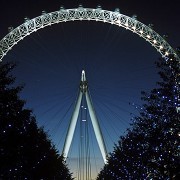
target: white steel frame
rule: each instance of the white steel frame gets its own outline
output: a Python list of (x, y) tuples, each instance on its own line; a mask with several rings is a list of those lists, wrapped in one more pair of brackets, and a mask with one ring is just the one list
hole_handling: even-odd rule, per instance
[(124, 28), (133, 32), (137, 34), (148, 42), (164, 57), (168, 57), (169, 54), (173, 54), (179, 61), (180, 59), (177, 54), (174, 50), (163, 37), (162, 37), (151, 28), (151, 26), (148, 26), (138, 21), (135, 16), (133, 17), (129, 17), (120, 13), (118, 8), (115, 12), (104, 10), (99, 6), (95, 9), (91, 8), (83, 8), (80, 4), (79, 8), (71, 9), (66, 9), (62, 8), (58, 11), (47, 13), (43, 11), (41, 16), (39, 16), (30, 20), (25, 17), (25, 22), (16, 28), (9, 28), (9, 32), (0, 42), (0, 62), (2, 59), (8, 52), (15, 45), (24, 38), (34, 32), (40, 29), (50, 25), (62, 22), (73, 21), (80, 20), (80, 21), (84, 20), (99, 21), (116, 25)]
[(79, 94), (76, 102), (74, 111), (72, 115), (70, 123), (66, 137), (62, 153), (66, 161), (73, 137), (77, 121), (80, 109), (82, 97), (85, 95), (90, 116), (95, 134), (100, 150), (105, 164), (107, 163), (107, 152), (106, 148), (102, 134), (98, 121), (95, 111), (93, 107), (92, 101), (88, 90), (88, 85), (86, 79), (85, 72), (84, 70), (82, 71), (81, 80)]

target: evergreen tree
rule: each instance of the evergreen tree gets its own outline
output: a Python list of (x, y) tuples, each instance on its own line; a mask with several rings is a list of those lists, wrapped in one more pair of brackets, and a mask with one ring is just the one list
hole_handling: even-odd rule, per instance
[(180, 78), (179, 61), (172, 55), (171, 55), (165, 60), (161, 59), (155, 63), (160, 70), (159, 74), (162, 80), (162, 81), (157, 83), (158, 87), (152, 90), (150, 93), (142, 92), (142, 100), (146, 103), (141, 107), (137, 107), (140, 111), (140, 115), (134, 118), (130, 129), (127, 130), (126, 136), (120, 138), (117, 146), (115, 146), (113, 153), (110, 154), (108, 162), (100, 172), (97, 179), (113, 180), (118, 179), (166, 179), (179, 179), (179, 169), (180, 161), (179, 157), (180, 149), (179, 139), (180, 135), (179, 120), (179, 86)]
[(55, 148), (52, 144), (47, 135), (42, 128), (38, 128), (37, 126), (35, 117), (32, 115), (32, 111), (25, 108), (24, 109), (25, 101), (20, 99), (19, 94), (23, 87), (21, 86), (14, 87), (15, 78), (11, 74), (11, 72), (16, 65), (13, 63), (7, 63), (5, 64), (1, 63), (0, 66), (0, 179), (42, 179), (46, 180), (59, 179), (65, 179), (69, 180), (72, 179), (71, 175), (63, 159), (63, 157), (58, 154)]

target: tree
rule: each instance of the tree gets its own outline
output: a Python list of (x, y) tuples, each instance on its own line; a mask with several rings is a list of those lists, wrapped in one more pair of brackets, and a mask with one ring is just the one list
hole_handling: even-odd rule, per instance
[(160, 68), (159, 74), (162, 80), (162, 81), (157, 83), (158, 87), (153, 89), (150, 93), (142, 92), (142, 100), (145, 102), (142, 107), (138, 107), (140, 114), (134, 118), (130, 129), (127, 130), (127, 134), (123, 137), (120, 137), (118, 144), (114, 147), (114, 151), (110, 154), (108, 162), (100, 172), (97, 179), (168, 179), (179, 179), (179, 167), (180, 163), (179, 155), (180, 151), (179, 146), (179, 138), (180, 134), (179, 121), (179, 113), (178, 109), (179, 105), (179, 85), (180, 79), (179, 62), (173, 55), (169, 55), (169, 57), (165, 60), (161, 58), (160, 60), (156, 62), (157, 68)]
[(15, 78), (11, 75), (11, 71), (13, 70), (16, 65), (13, 63), (7, 63), (5, 64), (1, 63), (0, 66), (0, 179), (62, 179), (72, 179), (71, 175), (64, 161), (63, 157), (59, 155), (57, 151), (42, 128), (38, 128), (35, 117), (33, 115), (31, 110), (24, 108), (25, 101), (21, 100), (19, 94), (24, 87), (20, 86), (14, 87)]

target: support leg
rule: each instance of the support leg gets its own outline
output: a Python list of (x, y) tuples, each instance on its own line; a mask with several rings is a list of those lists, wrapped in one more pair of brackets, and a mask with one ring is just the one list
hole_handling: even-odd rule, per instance
[(65, 142), (63, 149), (63, 155), (65, 159), (66, 160), (69, 150), (73, 137), (77, 121), (80, 108), (82, 97), (83, 94), (80, 90), (79, 92), (78, 99), (77, 99), (74, 111), (72, 115), (68, 130), (66, 137)]
[(95, 111), (93, 107), (92, 101), (89, 94), (89, 93), (88, 89), (85, 93), (86, 97), (87, 104), (89, 111), (90, 116), (94, 130), (95, 134), (100, 150), (103, 157), (104, 162), (106, 165), (107, 161), (107, 157), (106, 159), (107, 153), (104, 141), (100, 127), (98, 121), (97, 117), (95, 113)]

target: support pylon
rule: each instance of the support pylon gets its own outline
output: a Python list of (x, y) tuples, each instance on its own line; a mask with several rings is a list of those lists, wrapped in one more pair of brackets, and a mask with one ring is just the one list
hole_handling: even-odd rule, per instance
[(107, 153), (106, 148), (102, 134), (98, 121), (95, 111), (93, 107), (92, 100), (89, 93), (88, 88), (88, 84), (86, 80), (85, 72), (86, 71), (82, 70), (80, 86), (79, 93), (78, 97), (76, 101), (75, 108), (72, 115), (68, 130), (65, 141), (62, 154), (63, 153), (65, 160), (66, 160), (73, 137), (80, 109), (82, 98), (84, 96), (86, 97), (87, 105), (92, 123), (95, 134), (100, 150), (105, 164), (107, 163)]

